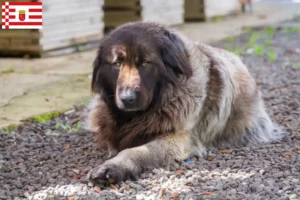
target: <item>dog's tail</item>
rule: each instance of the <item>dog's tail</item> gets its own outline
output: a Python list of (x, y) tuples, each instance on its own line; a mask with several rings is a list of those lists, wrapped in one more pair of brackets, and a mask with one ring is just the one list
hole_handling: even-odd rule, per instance
[(274, 141), (278, 141), (282, 139), (282, 138), (286, 136), (286, 132), (284, 127), (272, 121), (268, 115), (265, 111), (266, 110), (262, 110), (259, 117), (251, 123), (251, 126), (246, 129), (244, 134), (241, 139), (243, 143), (244, 142), (252, 144), (259, 144), (266, 143)]
[[(231, 133), (232, 135), (236, 135), (236, 137), (233, 137), (227, 140), (223, 141), (217, 143), (218, 147), (225, 148), (230, 148), (246, 146), (253, 146), (260, 145), (275, 141), (279, 141), (283, 139), (283, 138), (287, 136), (286, 131), (284, 127), (272, 121), (267, 113), (265, 109), (261, 109), (257, 112), (256, 112), (252, 119), (247, 127), (232, 129), (236, 133)], [(237, 134), (242, 133), (243, 134)]]

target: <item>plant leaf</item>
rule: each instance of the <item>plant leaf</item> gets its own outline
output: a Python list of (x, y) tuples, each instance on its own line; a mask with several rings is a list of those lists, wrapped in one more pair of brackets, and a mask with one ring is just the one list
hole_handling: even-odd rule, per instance
[(260, 56), (264, 55), (264, 47), (259, 45), (257, 45), (254, 49), (255, 54)]
[(277, 60), (277, 54), (274, 50), (270, 50), (268, 54), (269, 60), (273, 62)]

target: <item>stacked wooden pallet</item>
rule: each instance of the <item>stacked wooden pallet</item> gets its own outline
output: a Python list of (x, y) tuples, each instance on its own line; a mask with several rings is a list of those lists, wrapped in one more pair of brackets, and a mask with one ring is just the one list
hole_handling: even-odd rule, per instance
[(206, 18), (211, 18), (215, 17), (228, 15), (234, 13), (238, 13), (240, 10), (240, 6), (241, 8), (240, 2), (237, 0), (228, 0), (224, 1), (216, 0), (205, 0), (205, 10)]
[(127, 1), (121, 0), (104, 0), (104, 4), (103, 8), (104, 14), (104, 18), (105, 30), (107, 31), (112, 29), (120, 25), (128, 22), (137, 21), (141, 20), (141, 16), (140, 13), (141, 9), (139, 0), (125, 0)]
[(142, 8), (142, 13), (141, 11), (143, 21), (152, 21), (162, 23), (166, 25), (175, 25), (182, 24), (184, 21), (184, 0), (163, 0), (165, 1), (157, 0), (140, 0), (140, 1)]
[[(103, 11), (102, 13), (103, 0), (91, 0), (87, 1), (83, 0), (71, 0), (67, 1), (53, 0), (39, 0), (43, 2), (43, 27), (39, 30), (1, 30), (0, 35), (0, 55), (5, 56), (17, 56), (28, 55), (36, 57), (37, 56), (50, 55), (54, 52), (62, 52), (60, 50), (70, 52), (90, 46), (86, 44), (96, 43), (103, 35), (104, 24), (103, 23)], [(0, 0), (1, 3), (8, 0)]]
[(205, 21), (205, 5), (204, 0), (185, 0), (185, 4), (184, 9), (185, 14), (184, 15), (185, 21)]
[(125, 23), (135, 21), (146, 21), (159, 22), (168, 25), (174, 25), (183, 23), (184, 19), (184, 0), (163, 0), (165, 1), (157, 0), (126, 0), (128, 1), (120, 0), (105, 0), (104, 5), (104, 17), (105, 29), (108, 30)]

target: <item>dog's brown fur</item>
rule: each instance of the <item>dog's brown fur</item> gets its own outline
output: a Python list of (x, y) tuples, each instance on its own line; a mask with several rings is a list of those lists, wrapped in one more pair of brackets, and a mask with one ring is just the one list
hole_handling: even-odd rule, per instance
[[(195, 44), (179, 34), (160, 25), (149, 23), (130, 23), (117, 28), (104, 39), (98, 53), (94, 66), (92, 85), (95, 96), (89, 107), (88, 120), (88, 129), (96, 133), (97, 143), (102, 147), (107, 145), (113, 158), (107, 161), (102, 165), (90, 171), (89, 175), (90, 181), (111, 179), (122, 180), (137, 178), (140, 173), (146, 169), (166, 165), (175, 159), (182, 160), (194, 155), (200, 156), (206, 153), (206, 148), (211, 145), (229, 145), (265, 142), (280, 138), (281, 134), (274, 131), (274, 126), (265, 110), (260, 92), (249, 72), (240, 59), (231, 53), (202, 44)], [(120, 95), (127, 87), (136, 93), (137, 97), (126, 109), (120, 100)], [(113, 62), (121, 57), (121, 68), (117, 69)]]

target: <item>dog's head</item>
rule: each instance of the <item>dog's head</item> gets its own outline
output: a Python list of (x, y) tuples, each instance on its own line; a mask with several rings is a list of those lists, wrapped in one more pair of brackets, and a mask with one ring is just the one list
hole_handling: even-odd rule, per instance
[(97, 57), (94, 62), (94, 66), (92, 82), (92, 90), (96, 93), (100, 93), (106, 102), (112, 104), (118, 109), (124, 111), (145, 111), (148, 107), (160, 105), (165, 86), (168, 84), (176, 84), (179, 76), (184, 76), (188, 78), (192, 75), (192, 70), (190, 66), (187, 53), (184, 44), (178, 36), (160, 25), (149, 23), (130, 23), (119, 27), (114, 30), (103, 39), (100, 46)]

